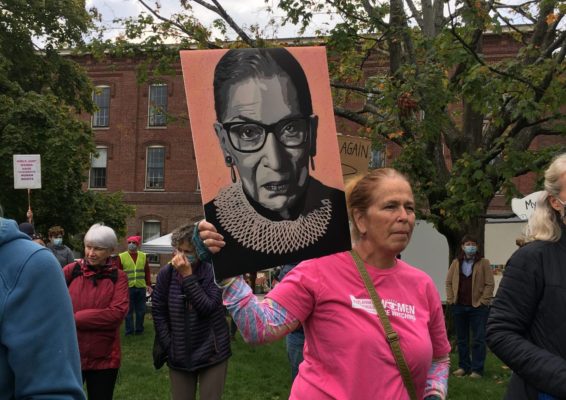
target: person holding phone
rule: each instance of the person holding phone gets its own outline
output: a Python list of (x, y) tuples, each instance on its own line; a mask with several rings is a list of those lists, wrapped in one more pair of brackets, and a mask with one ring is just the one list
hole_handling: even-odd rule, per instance
[(185, 224), (173, 231), (171, 241), (176, 252), (170, 263), (160, 270), (152, 297), (152, 312), (157, 338), (162, 348), (166, 350), (171, 384), (171, 395), (173, 400), (196, 399), (197, 383), (201, 399), (221, 400), (228, 368), (228, 359), (231, 355), (230, 338), (222, 300), (222, 290), (215, 285), (212, 265), (197, 258), (191, 239), (193, 232), (193, 224)]

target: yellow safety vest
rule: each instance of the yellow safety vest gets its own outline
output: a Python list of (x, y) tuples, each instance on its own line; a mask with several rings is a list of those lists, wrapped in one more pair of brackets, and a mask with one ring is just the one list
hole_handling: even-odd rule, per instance
[(145, 272), (146, 254), (142, 252), (138, 251), (137, 255), (137, 259), (135, 264), (129, 252), (128, 251), (119, 254), (124, 271), (127, 275), (128, 279), (128, 287), (146, 288), (145, 276)]

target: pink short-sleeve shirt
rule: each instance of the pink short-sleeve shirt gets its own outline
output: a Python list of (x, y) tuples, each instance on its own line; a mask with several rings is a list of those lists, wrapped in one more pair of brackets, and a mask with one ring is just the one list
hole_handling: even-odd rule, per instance
[[(303, 262), (292, 270), (267, 296), (283, 306), (295, 317), (302, 322), (306, 337), (303, 362), (292, 388), (290, 399), (408, 399), (401, 377), (368, 292), (349, 252), (344, 252)], [(394, 268), (380, 269), (365, 265), (381, 298), (392, 325), (399, 335), (403, 351), (411, 372), (419, 398), (424, 394), (427, 373), (433, 358), (447, 355), (450, 350), (440, 298), (432, 280), (426, 273), (398, 259)]]

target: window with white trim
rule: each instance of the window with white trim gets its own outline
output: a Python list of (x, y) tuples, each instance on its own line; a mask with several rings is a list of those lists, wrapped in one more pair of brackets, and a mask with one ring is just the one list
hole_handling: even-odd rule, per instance
[(381, 168), (385, 166), (386, 156), (384, 149), (372, 149), (371, 153), (370, 164), (370, 168), (372, 169)]
[[(142, 232), (142, 243), (155, 239), (161, 236), (161, 222), (157, 220), (147, 220), (143, 221)], [(149, 263), (154, 264), (159, 263), (159, 254), (148, 253), (147, 258)]]
[(101, 146), (97, 146), (95, 154), (91, 154), (91, 164), (89, 176), (89, 188), (95, 189), (106, 188), (107, 186), (107, 157), (108, 151), (107, 147)]
[(163, 127), (167, 125), (167, 116), (168, 94), (168, 89), (167, 84), (151, 84), (149, 87), (149, 99), (148, 122), (148, 127)]
[(98, 128), (109, 127), (110, 96), (111, 92), (110, 86), (101, 85), (95, 87), (93, 94), (93, 101), (97, 108), (92, 117), (92, 128)]
[(146, 189), (164, 189), (164, 173), (165, 151), (165, 147), (161, 146), (151, 146), (147, 148), (146, 165)]

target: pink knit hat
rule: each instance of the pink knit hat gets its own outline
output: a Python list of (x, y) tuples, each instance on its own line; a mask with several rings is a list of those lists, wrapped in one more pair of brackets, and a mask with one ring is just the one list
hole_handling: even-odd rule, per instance
[(127, 242), (133, 242), (137, 243), (138, 246), (141, 245), (141, 236), (131, 236), (127, 238)]

